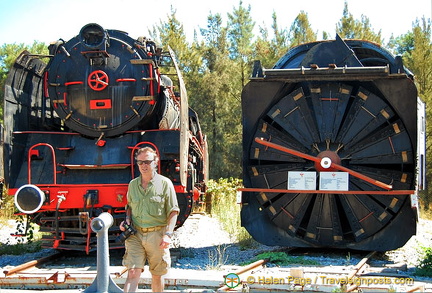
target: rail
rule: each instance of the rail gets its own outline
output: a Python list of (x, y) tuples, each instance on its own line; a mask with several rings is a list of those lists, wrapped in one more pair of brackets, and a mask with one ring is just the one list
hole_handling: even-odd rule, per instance
[(390, 69), (388, 65), (384, 66), (347, 67), (349, 66), (338, 67), (334, 64), (331, 64), (327, 67), (320, 67), (315, 64), (311, 64), (311, 67), (306, 67), (302, 66), (298, 68), (270, 69), (263, 68), (260, 61), (256, 61), (250, 80), (260, 81), (261, 80), (278, 80), (294, 82), (309, 80), (335, 80), (339, 81), (344, 80), (368, 80), (391, 77), (392, 78), (405, 78), (408, 76), (404, 73), (398, 73), (390, 74)]
[(35, 260), (30, 261), (25, 263), (3, 271), (4, 275), (6, 276), (10, 276), (17, 273), (21, 272), (25, 270), (47, 262), (52, 261), (59, 258), (63, 256), (63, 252), (58, 252), (54, 254), (46, 257), (45, 257)]
[[(171, 268), (169, 273), (165, 278), (166, 288), (172, 292), (202, 292), (212, 290), (216, 292), (290, 292), (295, 291), (320, 292), (351, 292), (355, 290), (373, 292), (388, 292), (393, 289), (399, 292), (432, 292), (432, 281), (417, 281), (400, 272), (398, 268), (389, 269), (388, 267), (372, 267), (367, 264), (375, 252), (372, 252), (359, 261), (356, 265), (334, 266), (299, 266), (277, 267), (266, 266), (267, 260), (260, 260), (248, 265), (240, 267), (226, 267), (222, 270), (208, 270), (210, 271)], [(77, 262), (79, 266), (65, 266), (64, 261), (57, 265), (55, 263), (46, 265), (46, 262), (56, 260), (62, 254), (56, 254), (49, 257), (27, 263), (4, 271), (5, 276), (0, 278), (0, 288), (26, 290), (39, 289), (82, 289), (87, 288), (94, 283), (98, 274), (93, 267)], [(124, 266), (111, 266), (109, 276), (118, 286), (122, 287), (126, 280)], [(148, 288), (151, 284), (151, 275), (146, 267), (140, 279), (140, 288)], [(406, 282), (392, 288), (385, 284), (379, 284), (378, 280), (386, 280), (391, 284), (397, 284), (397, 280)], [(231, 276), (237, 276), (235, 282), (236, 286), (227, 286), (227, 280), (231, 281)], [(40, 268), (35, 267), (43, 264)]]

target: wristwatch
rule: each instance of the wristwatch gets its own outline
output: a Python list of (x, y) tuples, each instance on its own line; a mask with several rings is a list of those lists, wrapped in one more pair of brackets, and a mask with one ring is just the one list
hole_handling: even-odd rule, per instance
[(165, 236), (166, 235), (171, 238), (173, 234), (173, 232), (165, 232)]

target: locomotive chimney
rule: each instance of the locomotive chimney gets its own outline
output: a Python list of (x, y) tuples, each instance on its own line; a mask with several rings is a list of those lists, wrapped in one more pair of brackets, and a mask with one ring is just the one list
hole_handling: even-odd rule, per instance
[(95, 23), (91, 23), (86, 25), (80, 30), (79, 36), (82, 43), (85, 46), (90, 50), (94, 51), (96, 50), (100, 50), (105, 51), (106, 49), (106, 45), (108, 40), (108, 36), (105, 30), (99, 25)]

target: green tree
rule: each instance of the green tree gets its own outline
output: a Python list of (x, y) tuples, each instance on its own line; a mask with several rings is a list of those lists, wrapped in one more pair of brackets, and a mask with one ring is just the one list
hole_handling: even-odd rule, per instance
[(361, 20), (356, 20), (353, 16), (349, 11), (347, 2), (345, 2), (344, 5), (343, 15), (339, 23), (336, 24), (336, 30), (337, 34), (339, 34), (341, 38), (350, 39), (359, 39), (366, 40), (382, 44), (383, 42), (381, 35), (381, 30), (377, 33), (375, 33), (368, 17), (361, 15)]
[(304, 43), (316, 41), (317, 37), (317, 35), (312, 29), (307, 15), (308, 14), (303, 11), (301, 11), (296, 18), (291, 26), (290, 31), (290, 39), (291, 47), (297, 46)]
[(200, 93), (202, 98), (194, 104), (200, 104), (197, 108), (202, 109), (201, 116), (205, 122), (203, 124), (207, 132), (208, 136), (210, 159), (210, 177), (214, 178), (234, 176), (240, 178), (241, 170), (240, 164), (241, 148), (241, 123), (240, 119), (241, 115), (239, 111), (240, 104), (236, 95), (238, 91), (233, 80), (236, 74), (233, 69), (234, 61), (230, 60), (229, 47), (227, 40), (227, 28), (222, 26), (222, 20), (221, 15), (217, 14), (208, 16), (208, 25), (206, 29), (202, 29), (201, 33), (204, 38), (203, 44), (201, 44), (200, 49), (205, 67), (200, 82)]
[[(432, 45), (430, 40), (432, 36), (431, 23), (430, 19), (426, 20), (424, 17), (420, 20), (417, 19), (413, 24), (413, 28), (412, 31), (396, 39), (397, 46), (395, 51), (402, 54), (404, 65), (414, 73), (416, 85), (417, 85), (419, 95), (426, 104), (426, 117), (432, 117), (432, 70), (431, 66), (432, 62)], [(426, 177), (429, 178), (432, 174), (432, 124), (427, 122), (426, 129)], [(429, 194), (426, 194), (423, 199), (424, 203), (426, 203), (426, 209), (430, 209), (429, 205), (431, 201)], [(432, 183), (429, 179), (429, 186)], [(428, 185), (428, 190), (432, 190)]]
[[(233, 10), (233, 13), (228, 13), (228, 21), (226, 30), (217, 28), (221, 27), (221, 22), (215, 18), (215, 23), (210, 26), (216, 30), (210, 29), (206, 44), (207, 48), (212, 46), (211, 40), (218, 40), (219, 43), (227, 46), (228, 52), (220, 47), (218, 55), (213, 51), (206, 51), (208, 58), (215, 58), (218, 60), (213, 67), (209, 66), (209, 72), (204, 77), (203, 81), (206, 85), (208, 90), (211, 88), (210, 96), (216, 94), (214, 108), (209, 110), (214, 111), (212, 126), (219, 128), (213, 131), (215, 142), (212, 142), (214, 148), (210, 148), (210, 156), (221, 156), (221, 159), (213, 163), (219, 165), (214, 171), (217, 175), (227, 177), (241, 175), (241, 143), (242, 139), (241, 116), (241, 105), (240, 98), (242, 89), (250, 75), (252, 68), (253, 38), (254, 36), (253, 31), (255, 23), (252, 20), (250, 13), (250, 5), (247, 9), (242, 6), (242, 1), (240, 1), (239, 6)], [(222, 39), (228, 39), (228, 44)], [(219, 55), (222, 51), (225, 56)], [(214, 36), (213, 32), (219, 32)], [(210, 59), (208, 65), (211, 65)]]
[(230, 42), (230, 55), (237, 65), (240, 81), (240, 87), (243, 88), (246, 83), (250, 75), (252, 67), (252, 62), (251, 58), (253, 51), (253, 38), (254, 36), (253, 31), (255, 24), (251, 16), (251, 6), (249, 5), (247, 9), (242, 6), (242, 1), (240, 1), (238, 8), (234, 8), (233, 14), (228, 13), (228, 38)]
[(255, 42), (254, 59), (260, 60), (262, 64), (265, 68), (269, 68), (273, 67), (279, 58), (283, 56), (287, 52), (288, 48), (288, 34), (286, 29), (280, 29), (278, 24), (276, 12), (273, 12), (272, 17), (273, 22), (271, 27), (273, 34), (273, 38), (269, 40), (269, 30), (265, 27), (260, 27), (260, 34)]
[(414, 24), (412, 32), (400, 37), (400, 46), (397, 52), (402, 53), (404, 65), (414, 73), (416, 84), (418, 88), (419, 94), (422, 97), (428, 102), (432, 93), (432, 84), (431, 80), (432, 76), (432, 69), (429, 64), (432, 64), (432, 60), (431, 29), (431, 23), (424, 18), (421, 20), (416, 20)]
[[(171, 6), (171, 13), (165, 22), (160, 21), (159, 25), (154, 25), (152, 30), (150, 33), (151, 38), (161, 45), (163, 50), (168, 50), (169, 46), (175, 53), (177, 62), (184, 78), (186, 84), (188, 79), (187, 75), (193, 73), (200, 62), (200, 57), (192, 51), (185, 34), (183, 26), (177, 18), (175, 9)], [(168, 73), (173, 74), (176, 72), (172, 66), (168, 72)], [(166, 73), (167, 68), (165, 68)]]

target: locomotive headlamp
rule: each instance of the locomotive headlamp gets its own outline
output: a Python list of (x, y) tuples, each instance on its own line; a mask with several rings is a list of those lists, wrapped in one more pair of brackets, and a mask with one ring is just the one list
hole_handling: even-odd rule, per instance
[(45, 193), (41, 189), (36, 186), (31, 184), (27, 184), (19, 188), (15, 194), (14, 198), (15, 204), (19, 211), (27, 214), (31, 214), (37, 212), (45, 201)]
[(105, 30), (99, 25), (94, 23), (90, 23), (92, 24), (88, 24), (82, 28), (79, 35), (82, 43), (87, 47), (92, 50), (100, 49), (104, 50), (107, 39), (107, 34)]

